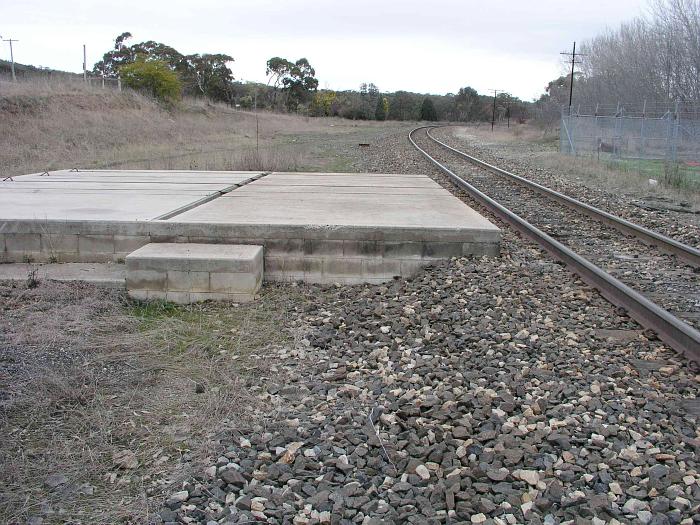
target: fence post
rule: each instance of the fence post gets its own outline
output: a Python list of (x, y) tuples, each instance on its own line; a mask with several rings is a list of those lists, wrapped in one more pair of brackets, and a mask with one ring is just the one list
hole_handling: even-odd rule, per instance
[(118, 91), (120, 92), (122, 91), (121, 78), (119, 77), (117, 77), (117, 83)]
[(677, 162), (677, 154), (680, 126), (679, 103), (677, 99), (675, 105), (674, 123), (673, 127), (672, 148), (672, 158), (673, 162)]
[(640, 133), (640, 148), (639, 154), (640, 158), (645, 158), (645, 140), (644, 133), (646, 118), (646, 106), (647, 102), (645, 99), (643, 108), (641, 124)]

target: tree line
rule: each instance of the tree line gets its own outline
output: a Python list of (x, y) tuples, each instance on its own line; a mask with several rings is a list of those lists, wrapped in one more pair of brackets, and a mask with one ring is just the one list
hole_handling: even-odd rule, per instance
[[(594, 112), (596, 107), (618, 108), (633, 107), (656, 111), (673, 108), (676, 102), (686, 105), (700, 105), (700, 2), (696, 0), (652, 0), (649, 15), (635, 18), (584, 43), (581, 47), (580, 65), (574, 79), (573, 111), (577, 111), (580, 106)], [(564, 75), (550, 82), (541, 98), (535, 103), (534, 112), (542, 121), (558, 122), (561, 106), (568, 106), (570, 76)]]
[[(171, 46), (153, 41), (130, 44), (131, 34), (126, 32), (117, 37), (113, 46), (93, 68), (93, 74), (106, 77), (120, 77), (125, 86), (144, 92), (158, 99), (172, 102), (184, 96), (203, 97), (245, 109), (264, 109), (276, 111), (295, 112), (311, 116), (333, 116), (361, 120), (489, 121), (493, 116), (492, 97), (478, 94), (472, 87), (461, 87), (457, 92), (443, 95), (428, 95), (405, 91), (383, 92), (372, 82), (361, 83), (358, 90), (337, 91), (320, 88), (315, 69), (305, 57), (294, 60), (281, 57), (271, 57), (266, 63), (267, 83), (245, 82), (235, 79), (229, 65), (234, 58), (224, 53), (183, 55)], [(511, 118), (524, 120), (528, 113), (528, 103), (506, 93), (498, 94), (496, 102), (496, 115), (498, 119)]]

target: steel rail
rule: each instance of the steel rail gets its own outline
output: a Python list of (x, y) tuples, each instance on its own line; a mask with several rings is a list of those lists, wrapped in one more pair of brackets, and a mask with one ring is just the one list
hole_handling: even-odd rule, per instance
[(561, 261), (585, 282), (596, 289), (612, 304), (623, 309), (642, 326), (656, 333), (661, 340), (696, 363), (700, 363), (700, 332), (671, 314), (600, 268), (525, 220), (467, 182), (436, 160), (415, 142), (413, 134), (419, 130), (432, 128), (434, 126), (422, 126), (409, 131), (408, 138), (411, 144), (434, 165), (449, 177), (454, 184), (467, 192), (475, 199), (525, 236), (541, 246), (552, 256)]
[(700, 250), (614, 215), (523, 177), (507, 171), (479, 159), (450, 146), (431, 135), (429, 129), (426, 134), (433, 141), (470, 162), (491, 172), (508, 177), (543, 195), (585, 214), (594, 219), (613, 227), (626, 234), (636, 237), (649, 244), (655, 245), (661, 250), (676, 256), (692, 266), (700, 267)]

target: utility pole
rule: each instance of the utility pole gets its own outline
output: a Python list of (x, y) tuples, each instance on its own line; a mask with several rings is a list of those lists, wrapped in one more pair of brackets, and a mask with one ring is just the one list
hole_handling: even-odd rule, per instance
[(497, 93), (503, 90), (494, 89), (490, 90), (494, 92), (493, 101), (492, 117), (491, 126), (491, 130), (493, 133), (495, 121), (496, 105)]
[(569, 115), (571, 115), (571, 111), (573, 90), (575, 67), (575, 65), (581, 62), (575, 59), (580, 56), (586, 56), (580, 53), (576, 53), (576, 42), (574, 42), (572, 52), (563, 52), (559, 54), (570, 57), (571, 68), (570, 81), (569, 106)]
[(15, 64), (14, 60), (13, 51), (13, 47), (12, 43), (14, 42), (18, 42), (18, 40), (9, 38), (10, 39), (3, 39), (3, 41), (8, 42), (10, 47), (11, 66), (12, 78), (13, 82), (16, 82)]
[(87, 83), (87, 78), (86, 59), (86, 46), (87, 45), (83, 44), (83, 72), (84, 82)]

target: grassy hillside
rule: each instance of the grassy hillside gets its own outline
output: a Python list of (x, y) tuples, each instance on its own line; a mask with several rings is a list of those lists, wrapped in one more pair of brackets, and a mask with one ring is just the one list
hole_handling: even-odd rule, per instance
[[(76, 81), (44, 81), (37, 79), (30, 82), (0, 82), (0, 171), (3, 176), (66, 168), (175, 169), (226, 170), (230, 169), (319, 170), (352, 171), (357, 168), (352, 159), (358, 143), (405, 128), (407, 124), (371, 122), (358, 123), (342, 119), (314, 118), (266, 113), (243, 112), (201, 100), (185, 100), (177, 108), (164, 108), (153, 101), (134, 92), (87, 87)], [(260, 136), (256, 142), (256, 127)]]

